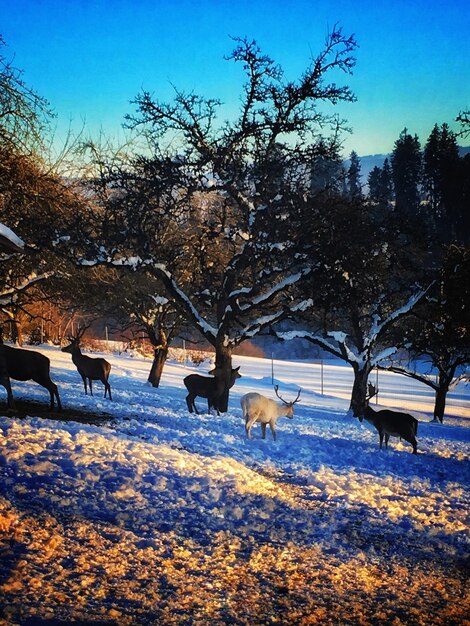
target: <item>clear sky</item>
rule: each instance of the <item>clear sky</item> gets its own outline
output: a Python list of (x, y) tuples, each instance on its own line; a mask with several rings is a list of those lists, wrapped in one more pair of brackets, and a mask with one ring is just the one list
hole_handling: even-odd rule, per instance
[(63, 136), (70, 124), (77, 131), (85, 121), (88, 132), (94, 135), (101, 127), (107, 135), (118, 136), (124, 115), (134, 110), (130, 102), (143, 87), (165, 101), (172, 97), (171, 83), (182, 89), (221, 99), (229, 109), (237, 106), (242, 80), (241, 69), (223, 59), (234, 48), (230, 36), (245, 36), (256, 39), (261, 48), (283, 67), (287, 78), (294, 79), (302, 73), (310, 58), (321, 50), (328, 29), (338, 21), (347, 34), (355, 33), (359, 46), (354, 76), (346, 79), (359, 100), (353, 104), (343, 104), (336, 109), (353, 127), (353, 135), (347, 137), (344, 146), (346, 155), (354, 148), (360, 155), (389, 152), (403, 127), (425, 141), (435, 123), (447, 122), (455, 129), (453, 122), (459, 111), (470, 108), (470, 0), (355, 0), (0, 0), (0, 32), (8, 45), (7, 55), (24, 73), (26, 83), (47, 99), (58, 116), (57, 133)]

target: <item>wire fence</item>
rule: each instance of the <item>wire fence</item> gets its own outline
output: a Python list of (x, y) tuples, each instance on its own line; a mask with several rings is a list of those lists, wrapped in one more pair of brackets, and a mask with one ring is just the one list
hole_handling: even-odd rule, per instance
[[(350, 400), (354, 377), (353, 369), (343, 362), (331, 359), (320, 359), (302, 362), (302, 379), (298, 379), (299, 363), (271, 359), (269, 366), (269, 375), (273, 385), (280, 380), (299, 386), (314, 392), (323, 397), (328, 396)], [(374, 384), (378, 392), (372, 401), (377, 404), (388, 406), (400, 407), (411, 410), (430, 412), (433, 408), (435, 393), (431, 387), (415, 379), (396, 373), (374, 368), (369, 377), (369, 381)], [(470, 385), (461, 382), (454, 388), (449, 391), (447, 397), (447, 408), (457, 415), (470, 418)], [(434, 378), (434, 373), (429, 376)]]

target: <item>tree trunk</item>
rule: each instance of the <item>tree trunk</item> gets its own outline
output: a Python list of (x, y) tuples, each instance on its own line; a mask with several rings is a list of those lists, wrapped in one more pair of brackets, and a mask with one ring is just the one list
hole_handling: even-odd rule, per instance
[(445, 411), (446, 402), (446, 398), (448, 391), (448, 384), (443, 383), (439, 379), (439, 385), (436, 389), (435, 401), (434, 412), (434, 421), (440, 420), (438, 421), (442, 424)]
[(168, 347), (160, 348), (154, 349), (154, 357), (151, 369), (148, 378), (148, 382), (150, 382), (153, 387), (158, 388), (163, 370), (168, 354)]
[(354, 379), (350, 404), (350, 409), (355, 417), (363, 415), (367, 404), (367, 388), (368, 378), (371, 370), (370, 367), (359, 368), (356, 363), (352, 364), (354, 372)]
[(229, 400), (229, 392), (232, 374), (232, 348), (222, 343), (217, 343), (215, 347), (216, 349), (216, 355), (215, 366), (222, 372), (221, 376), (224, 382), (223, 392), (219, 398), (217, 409), (221, 412), (227, 412)]
[(15, 319), (11, 319), (11, 334), (12, 342), (16, 345), (20, 346), (21, 347), (23, 345), (22, 332), (21, 326), (19, 321)]

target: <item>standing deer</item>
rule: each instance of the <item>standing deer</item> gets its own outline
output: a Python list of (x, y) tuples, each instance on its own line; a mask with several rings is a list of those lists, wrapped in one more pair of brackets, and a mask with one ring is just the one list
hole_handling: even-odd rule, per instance
[[(195, 397), (200, 397), (207, 398), (208, 404), (208, 414), (213, 406), (217, 411), (217, 415), (220, 415), (218, 405), (218, 401), (225, 389), (225, 382), (222, 369), (215, 368), (208, 373), (213, 374), (213, 378), (206, 377), (196, 374), (191, 374), (184, 378), (184, 384), (188, 390), (188, 394), (186, 400), (189, 412), (199, 414), (195, 404)], [(236, 380), (242, 376), (239, 372), (240, 367), (231, 370), (229, 385), (229, 389), (234, 385)]]
[(385, 440), (385, 448), (387, 448), (390, 436), (401, 437), (413, 446), (413, 454), (417, 454), (417, 442), (416, 438), (418, 426), (418, 420), (409, 414), (387, 409), (376, 411), (369, 406), (370, 399), (377, 394), (377, 388), (369, 382), (368, 388), (369, 392), (366, 399), (366, 405), (363, 414), (358, 416), (361, 423), (364, 419), (375, 427), (379, 434), (380, 448), (381, 450), (384, 438)]
[(99, 380), (104, 384), (105, 388), (104, 398), (109, 393), (109, 399), (112, 400), (111, 389), (108, 380), (112, 365), (103, 358), (93, 358), (82, 354), (79, 346), (81, 334), (79, 333), (77, 337), (69, 337), (70, 345), (61, 348), (61, 351), (72, 355), (72, 361), (76, 367), (83, 381), (86, 395), (87, 395), (87, 380), (88, 380), (90, 391), (90, 395), (93, 395), (92, 384), (92, 380)]
[(281, 400), (281, 405), (272, 400), (254, 391), (243, 396), (240, 401), (245, 421), (245, 428), (248, 439), (251, 439), (251, 429), (254, 424), (258, 422), (261, 424), (262, 434), (264, 440), (266, 436), (266, 428), (269, 423), (272, 434), (273, 440), (276, 440), (276, 434), (275, 430), (278, 417), (285, 416), (291, 419), (294, 417), (294, 405), (299, 401), (301, 390), (299, 389), (296, 399), (292, 402), (288, 402), (281, 397), (278, 392), (277, 384), (274, 388), (277, 397)]
[(8, 408), (14, 408), (14, 403), (9, 378), (21, 381), (32, 380), (47, 389), (50, 394), (50, 410), (54, 409), (54, 397), (57, 401), (57, 409), (61, 411), (62, 407), (57, 386), (50, 378), (50, 361), (48, 357), (36, 351), (14, 348), (3, 344), (3, 340), (0, 337), (0, 357), (3, 362), (0, 371), (1, 374), (0, 379), (2, 385), (6, 388), (8, 396)]

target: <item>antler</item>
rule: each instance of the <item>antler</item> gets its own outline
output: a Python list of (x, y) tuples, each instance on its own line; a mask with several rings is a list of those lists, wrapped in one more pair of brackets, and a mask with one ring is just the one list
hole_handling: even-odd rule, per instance
[(285, 404), (288, 405), (293, 405), (299, 401), (301, 391), (300, 387), (296, 398), (294, 401), (290, 402), (287, 401), (280, 396), (278, 392), (278, 385), (275, 385), (274, 389), (277, 397)]
[(299, 400), (301, 392), (301, 388), (300, 387), (296, 398), (292, 403), (293, 404), (297, 403)]
[(86, 324), (80, 325), (77, 327), (76, 338), (77, 339), (81, 339), (84, 335), (86, 331), (90, 328), (91, 324), (91, 322)]

